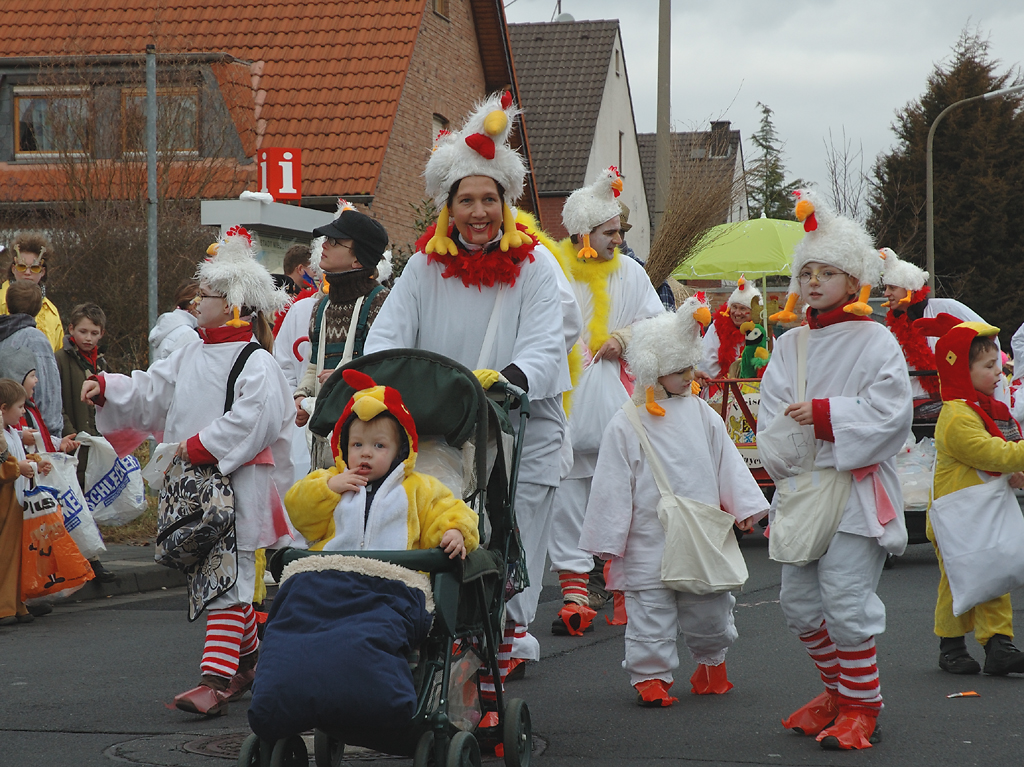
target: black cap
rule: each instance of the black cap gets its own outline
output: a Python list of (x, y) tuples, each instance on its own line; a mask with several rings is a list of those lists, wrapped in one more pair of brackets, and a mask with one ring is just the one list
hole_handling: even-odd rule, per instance
[(376, 267), (388, 246), (389, 238), (385, 229), (380, 222), (354, 209), (347, 209), (331, 223), (313, 230), (313, 235), (336, 239), (352, 239), (355, 256), (364, 268), (372, 269)]

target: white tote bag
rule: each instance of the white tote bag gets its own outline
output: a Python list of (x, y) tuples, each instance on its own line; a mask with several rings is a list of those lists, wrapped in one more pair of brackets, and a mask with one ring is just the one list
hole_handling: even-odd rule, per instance
[(573, 449), (583, 453), (595, 452), (599, 449), (604, 431), (613, 416), (631, 398), (620, 380), (620, 366), (618, 360), (598, 360), (584, 370), (577, 384), (573, 389), (572, 408), (569, 419)]
[[(769, 557), (777, 562), (799, 566), (804, 566), (824, 555), (841, 521), (849, 496), (852, 484), (852, 473), (831, 468), (814, 468), (816, 442), (811, 427), (799, 425), (792, 417), (780, 415), (764, 430), (757, 433), (758, 451), (772, 465), (784, 465), (795, 474), (776, 481), (775, 513), (769, 530)], [(797, 402), (804, 402), (806, 385), (806, 362), (809, 328), (803, 327), (798, 330), (797, 355)]]
[(633, 404), (628, 401), (622, 408), (636, 432), (653, 474), (661, 496), (657, 510), (666, 537), (661, 566), (661, 579), (665, 586), (673, 590), (697, 594), (713, 594), (740, 589), (749, 576), (742, 553), (733, 530), (734, 518), (719, 508), (674, 494), (662, 463), (654, 450)]
[(51, 492), (61, 505), (65, 529), (71, 536), (82, 555), (89, 560), (97, 558), (106, 548), (91, 513), (77, 476), (78, 459), (76, 455), (54, 452), (50, 452), (43, 454), (53, 467), (46, 475), (38, 475), (36, 480), (38, 486)]
[(964, 488), (934, 500), (928, 512), (935, 538), (941, 553), (953, 600), (953, 614), (959, 616), (979, 604), (998, 597), (1024, 585), (1024, 516), (1008, 482), (1009, 474), (986, 478), (983, 484)]

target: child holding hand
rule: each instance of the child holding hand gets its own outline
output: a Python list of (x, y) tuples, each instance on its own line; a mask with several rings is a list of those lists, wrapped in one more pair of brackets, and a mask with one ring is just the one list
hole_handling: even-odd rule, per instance
[(315, 471), (295, 484), (285, 496), (285, 506), (296, 529), (311, 542), (310, 549), (327, 551), (427, 549), (439, 546), (452, 558), (463, 558), (479, 545), (477, 514), (434, 477), (414, 471), (418, 447), (416, 426), (397, 389), (377, 385), (368, 375), (348, 369), (343, 374), (345, 382), (357, 390), (336, 425), (331, 440), (336, 466)]

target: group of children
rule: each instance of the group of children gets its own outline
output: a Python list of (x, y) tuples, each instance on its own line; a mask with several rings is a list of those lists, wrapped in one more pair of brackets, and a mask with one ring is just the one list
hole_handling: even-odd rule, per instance
[[(199, 338), (131, 377), (105, 373), (95, 349), (104, 327), (102, 313), (83, 306), (75, 311), (60, 366), (68, 433), (95, 426), (124, 454), (150, 435), (176, 445), (177, 460), (196, 466), (216, 465), (233, 486), (238, 547), (229, 587), (203, 604), (209, 616), (199, 685), (174, 699), (181, 710), (219, 714), (252, 685), (258, 645), (253, 607), (258, 550), (296, 541), (318, 550), (442, 548), (451, 557), (464, 557), (480, 544), (476, 514), (437, 480), (415, 470), (419, 435), (399, 392), (350, 369), (343, 378), (355, 391), (308, 475), (294, 482), (290, 431), (317, 385), (296, 393), (272, 355), (269, 322), (286, 300), (256, 259), (249, 233), (235, 227), (199, 266), (196, 308)], [(907, 542), (895, 457), (909, 434), (914, 405), (904, 348), (885, 327), (870, 320), (866, 295), (895, 262), (882, 260), (863, 228), (802, 193), (795, 212), (807, 231), (793, 257), (790, 301), (772, 320), (793, 323), (797, 298), (807, 305), (805, 326), (782, 334), (763, 373), (758, 433), (768, 444), (780, 428), (795, 434), (762, 459), (777, 486), (798, 480), (811, 450), (811, 472), (844, 476), (849, 491), (840, 495), (822, 554), (782, 565), (781, 609), (820, 675), (825, 690), (783, 720), (783, 725), (832, 749), (867, 749), (880, 739), (876, 718), (883, 707), (874, 638), (885, 629), (885, 608), (875, 592), (887, 554), (901, 554)], [(725, 655), (737, 637), (730, 589), (712, 582), (699, 589), (677, 585), (705, 575), (692, 569), (672, 525), (747, 531), (767, 513), (771, 528), (797, 508), (791, 497), (767, 502), (729, 438), (720, 416), (693, 393), (711, 313), (697, 296), (671, 312), (631, 321), (628, 343), (618, 345), (633, 378), (633, 396), (603, 429), (577, 549), (610, 562), (607, 587), (624, 593), (627, 617), (624, 665), (641, 706), (670, 707), (679, 632), (697, 665), (690, 687), (695, 694), (722, 694), (732, 687), (725, 670)], [(978, 473), (1024, 472), (1024, 449), (1006, 406), (992, 397), (998, 382), (993, 328), (942, 314), (924, 331), (940, 334), (935, 356), (943, 405), (936, 432), (935, 496), (942, 497), (980, 482)], [(349, 338), (381, 312), (383, 329), (366, 348), (382, 348), (388, 333), (401, 338), (399, 323), (414, 323), (419, 343), (432, 331), (423, 316), (395, 315), (399, 304), (426, 312), (412, 282), (397, 290), (397, 303), (377, 289), (375, 269), (388, 239), (378, 223), (347, 207), (324, 235), (327, 278), (308, 316), (334, 366), (361, 353)], [(468, 180), (492, 178), (470, 174), (446, 188), (444, 226), (451, 213), (464, 259), (479, 258), (508, 270), (502, 290), (524, 286), (534, 255), (500, 264), (505, 229), (514, 228), (529, 244), (530, 236), (505, 207), (503, 186)], [(986, 649), (986, 674), (1024, 673), (1024, 656), (1014, 646), (1008, 595), (954, 617), (939, 546), (941, 579), (934, 629), (940, 637), (940, 667), (953, 673), (978, 673), (963, 638), (973, 628)], [(481, 382), (505, 379), (558, 400), (558, 371), (546, 371), (508, 338), (512, 362), (489, 349), (500, 332), (479, 354)], [(0, 476), (0, 563), (14, 533), (12, 482), (31, 471), (8, 428)], [(557, 304), (554, 290), (544, 301), (554, 331), (546, 342), (559, 357), (579, 338), (580, 316)], [(29, 373), (20, 381), (0, 381), (0, 408), (6, 428), (19, 425), (33, 384)], [(424, 271), (436, 262), (478, 293), (484, 292), (464, 262), (447, 261), (444, 241), (435, 255), (410, 265)], [(0, 608), (19, 622), (27, 612), (9, 594), (7, 571), (0, 580)], [(482, 335), (501, 313), (498, 299), (488, 323), (468, 329)], [(719, 333), (738, 325), (739, 313), (719, 319)], [(546, 481), (534, 480), (549, 509), (553, 492)], [(467, 326), (456, 310), (442, 327)], [(459, 205), (477, 205), (482, 215), (460, 213)], [(729, 548), (719, 535), (712, 558)], [(565, 425), (560, 409), (550, 422)]]

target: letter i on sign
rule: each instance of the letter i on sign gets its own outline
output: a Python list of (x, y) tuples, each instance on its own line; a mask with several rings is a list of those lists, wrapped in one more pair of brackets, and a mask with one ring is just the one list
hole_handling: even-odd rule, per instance
[(264, 148), (259, 153), (261, 191), (270, 193), (276, 200), (301, 199), (301, 150), (297, 148)]

